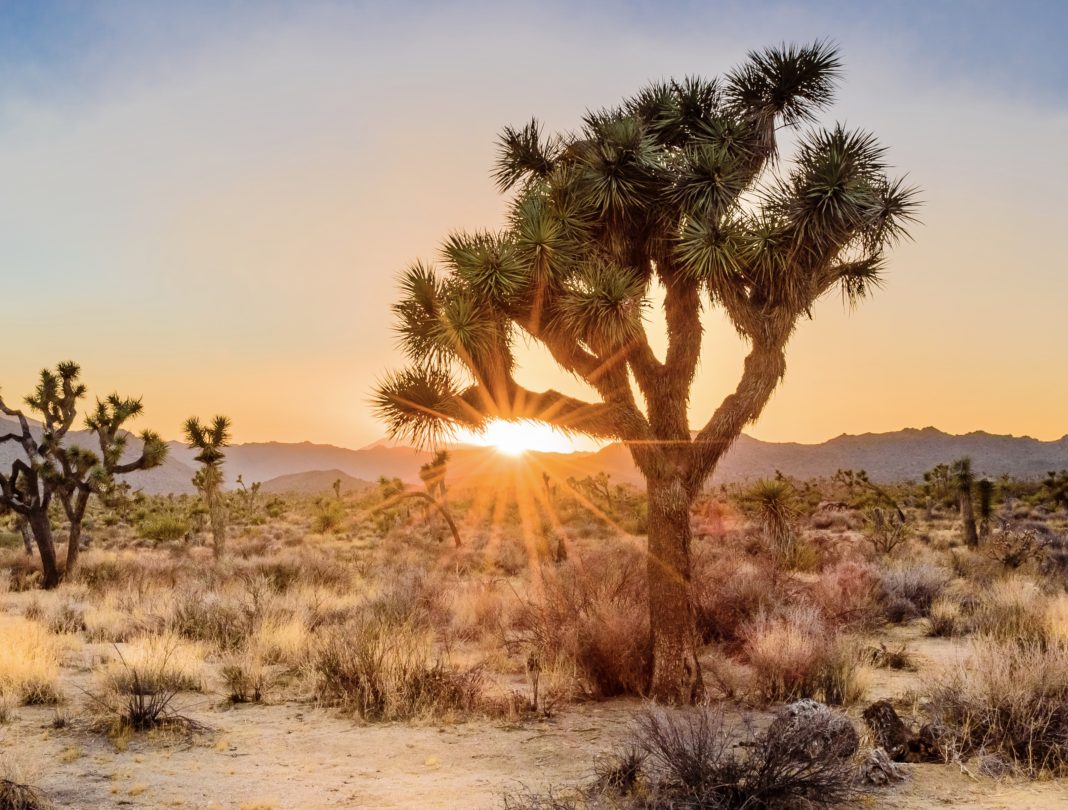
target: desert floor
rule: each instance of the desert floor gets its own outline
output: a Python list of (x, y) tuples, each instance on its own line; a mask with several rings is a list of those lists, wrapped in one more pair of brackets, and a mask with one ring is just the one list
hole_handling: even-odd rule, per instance
[[(498, 808), (505, 792), (526, 788), (568, 787), (589, 780), (596, 761), (623, 738), (643, 703), (632, 699), (571, 705), (550, 718), (518, 723), (471, 721), (443, 725), (414, 723), (362, 724), (301, 701), (231, 707), (218, 695), (191, 693), (182, 696), (179, 709), (207, 727), (191, 737), (162, 734), (138, 735), (122, 742), (80, 727), (77, 721), (57, 729), (53, 722), (63, 707), (19, 707), (13, 720), (0, 728), (0, 747), (33, 770), (35, 784), (61, 808), (176, 808), (261, 810), (291, 808)], [(900, 786), (875, 792), (861, 803), (870, 808), (1068, 808), (1068, 785), (1061, 781), (995, 780), (956, 765), (907, 765), (909, 779)], [(894, 629), (889, 641), (909, 643), (917, 668), (914, 672), (873, 670), (869, 697), (903, 693), (922, 682), (926, 670), (960, 653), (959, 642), (925, 638), (920, 622)], [(109, 645), (87, 645), (66, 660), (64, 678), (72, 691), (87, 690), (93, 657), (104, 653)], [(13, 610), (15, 595), (9, 595), (5, 610)]]

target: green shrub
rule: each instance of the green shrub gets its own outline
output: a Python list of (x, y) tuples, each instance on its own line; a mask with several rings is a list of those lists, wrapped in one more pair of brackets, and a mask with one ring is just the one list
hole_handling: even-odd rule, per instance
[(158, 542), (176, 541), (185, 537), (192, 529), (190, 521), (185, 517), (170, 513), (146, 515), (138, 524), (138, 533), (143, 537)]

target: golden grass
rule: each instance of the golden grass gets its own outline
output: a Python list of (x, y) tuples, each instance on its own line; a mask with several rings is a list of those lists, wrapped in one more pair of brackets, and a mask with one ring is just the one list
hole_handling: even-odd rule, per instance
[(165, 632), (158, 635), (143, 635), (118, 649), (98, 675), (103, 685), (120, 687), (128, 680), (130, 673), (135, 672), (144, 679), (165, 689), (176, 691), (198, 691), (202, 689), (205, 652), (203, 645), (189, 641), (170, 632)]
[(60, 687), (60, 659), (62, 648), (60, 640), (40, 623), (20, 617), (0, 616), (0, 637), (3, 641), (0, 645), (0, 694), (21, 704), (53, 704), (62, 701)]

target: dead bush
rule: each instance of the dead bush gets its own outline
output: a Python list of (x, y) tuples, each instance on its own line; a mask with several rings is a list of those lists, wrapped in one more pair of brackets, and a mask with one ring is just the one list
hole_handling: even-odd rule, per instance
[(851, 761), (858, 739), (848, 717), (818, 704), (785, 708), (762, 734), (744, 728), (742, 746), (736, 745), (737, 731), (725, 724), (721, 714), (709, 708), (690, 713), (649, 712), (639, 721), (636, 743), (647, 756), (648, 793), (655, 798), (646, 806), (739, 809), (743, 808), (805, 806), (830, 807), (855, 800), (859, 793)]
[(975, 603), (968, 618), (968, 626), (973, 632), (1005, 642), (1042, 645), (1046, 643), (1050, 629), (1045, 617), (1050, 601), (1031, 580), (1018, 575), (995, 583), (983, 592)]
[(317, 678), (316, 695), (322, 703), (339, 707), (369, 721), (402, 719), (424, 716), (444, 716), (474, 712), (482, 705), (483, 675), (480, 668), (464, 670), (452, 669), (440, 660), (432, 661), (425, 641), (418, 630), (405, 626), (392, 625), (370, 616), (364, 616), (330, 632), (319, 646), (312, 664)]
[(176, 696), (187, 685), (186, 674), (172, 664), (172, 656), (178, 656), (178, 647), (159, 646), (150, 648), (153, 654), (147, 654), (139, 660), (129, 662), (116, 647), (118, 663), (107, 668), (98, 677), (98, 689), (89, 693), (91, 711), (95, 716), (95, 725), (114, 734), (130, 731), (140, 732), (161, 728), (170, 728), (188, 731), (200, 728), (199, 724), (175, 711), (172, 704)]
[(831, 704), (850, 705), (863, 697), (865, 686), (861, 673), (861, 651), (856, 643), (844, 637), (837, 636), (826, 624), (815, 609), (800, 607), (781, 615), (762, 615), (745, 629), (743, 653), (754, 671), (753, 679), (754, 697), (765, 703), (802, 698), (819, 698)]
[(774, 606), (780, 589), (775, 568), (768, 560), (755, 561), (732, 554), (717, 554), (703, 549), (695, 556), (693, 578), (693, 597), (698, 631), (704, 643), (720, 642), (730, 644), (738, 641), (745, 625), (761, 612), (769, 610)]
[(29, 785), (5, 778), (0, 778), (0, 810), (49, 810), (52, 806), (39, 790)]
[(582, 691), (590, 697), (600, 698), (623, 694), (641, 694), (647, 687), (650, 670), (650, 636), (640, 553), (617, 553), (597, 553), (542, 571), (541, 596), (522, 600), (512, 619), (510, 644), (530, 648), (547, 669), (573, 665)]
[(902, 563), (878, 570), (880, 597), (886, 619), (894, 623), (898, 623), (927, 615), (931, 605), (949, 584), (950, 576), (946, 570), (927, 563), (913, 564)]
[(935, 724), (942, 727), (962, 755), (979, 752), (996, 753), (1006, 757), (1027, 774), (1036, 775), (1045, 772), (1060, 776), (1068, 772), (1068, 651), (1064, 647), (985, 640), (975, 644), (968, 660), (941, 673), (931, 687), (925, 709)]

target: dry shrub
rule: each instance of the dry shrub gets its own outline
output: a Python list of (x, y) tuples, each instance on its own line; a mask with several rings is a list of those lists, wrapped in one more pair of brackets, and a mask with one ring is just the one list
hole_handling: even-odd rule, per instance
[(755, 697), (766, 703), (802, 698), (820, 698), (829, 703), (849, 705), (863, 697), (865, 685), (861, 676), (861, 651), (853, 641), (835, 635), (815, 609), (801, 606), (778, 616), (761, 615), (744, 630), (744, 654), (754, 671), (753, 682)]
[(110, 662), (102, 674), (106, 682), (125, 688), (125, 679), (135, 672), (173, 691), (200, 691), (203, 687), (203, 675), (205, 652), (201, 645), (187, 640), (173, 633), (165, 632), (159, 635), (147, 635), (136, 638), (125, 646), (117, 657)]
[(146, 731), (162, 727), (188, 729), (197, 727), (196, 723), (176, 713), (171, 705), (179, 692), (192, 687), (199, 688), (199, 667), (202, 663), (196, 651), (177, 638), (170, 636), (162, 638), (150, 637), (128, 648), (128, 655), (116, 648), (116, 659), (97, 674), (97, 689), (90, 693), (90, 711), (94, 715), (96, 726), (113, 734), (121, 734), (127, 731)]
[(878, 575), (881, 600), (886, 618), (893, 623), (902, 622), (927, 615), (931, 605), (947, 586), (950, 580), (950, 574), (946, 570), (928, 563), (909, 564), (901, 563), (879, 570)]
[(1046, 644), (1049, 627), (1046, 620), (1049, 600), (1032, 581), (1020, 576), (1014, 576), (995, 583), (981, 595), (969, 618), (970, 628), (978, 634), (991, 637), (1003, 642), (1017, 642), (1023, 644)]
[(214, 590), (195, 588), (186, 588), (175, 594), (173, 610), (170, 620), (170, 629), (189, 639), (209, 643), (221, 649), (231, 649), (242, 645), (253, 631), (253, 618), (250, 614), (248, 605), (234, 596)]
[(645, 755), (646, 789), (653, 801), (638, 806), (709, 808), (728, 810), (763, 807), (834, 806), (855, 800), (859, 794), (851, 760), (858, 741), (848, 717), (818, 704), (798, 704), (782, 710), (764, 733), (755, 734), (748, 727), (742, 731), (743, 745), (737, 745), (738, 732), (725, 723), (721, 714), (709, 708), (688, 713), (656, 711), (647, 713), (639, 721), (636, 737), (637, 748)]
[(962, 621), (963, 611), (959, 601), (947, 596), (942, 596), (932, 602), (929, 612), (928, 619), (929, 624), (928, 635), (934, 637), (949, 637), (961, 633), (963, 628)]
[(256, 649), (266, 664), (279, 664), (296, 668), (306, 661), (311, 642), (308, 627), (305, 619), (302, 615), (279, 616), (268, 616), (260, 624), (250, 642), (251, 646)]
[(468, 641), (473, 641), (485, 638), (499, 632), (504, 605), (500, 590), (495, 582), (474, 581), (461, 583), (451, 594), (451, 630), (457, 638)]
[(867, 627), (875, 621), (879, 612), (876, 592), (877, 572), (871, 564), (859, 560), (844, 559), (823, 571), (812, 588), (811, 597), (825, 618), (834, 625), (853, 625)]
[(13, 593), (35, 590), (39, 587), (42, 575), (36, 556), (27, 555), (21, 551), (9, 550), (2, 550), (0, 554), (0, 568), (6, 574), (5, 578), (6, 590)]
[(483, 677), (481, 669), (456, 670), (439, 661), (432, 661), (425, 633), (408, 626), (391, 624), (368, 615), (326, 633), (314, 655), (313, 666), (317, 678), (316, 695), (323, 704), (339, 706), (366, 720), (393, 720), (417, 717), (440, 717), (474, 712), (482, 706)]
[(18, 617), (5, 617), (0, 624), (0, 690), (0, 696), (6, 696), (22, 705), (52, 704), (60, 702), (62, 698), (59, 688), (60, 660), (61, 649), (58, 638), (37, 622)]
[(693, 580), (693, 597), (698, 631), (704, 644), (715, 641), (729, 643), (738, 641), (743, 627), (760, 613), (771, 609), (776, 601), (779, 588), (774, 567), (769, 560), (751, 560), (744, 557), (715, 554), (703, 550), (695, 558)]
[(72, 634), (86, 630), (85, 613), (83, 606), (71, 599), (65, 599), (54, 607), (49, 613), (47, 620), (47, 625), (50, 631), (56, 634)]
[(86, 605), (83, 616), (87, 640), (93, 642), (123, 643), (148, 630), (146, 623), (142, 622), (126, 611), (119, 609), (110, 598), (101, 603)]
[(382, 622), (397, 625), (408, 625), (421, 628), (446, 627), (450, 620), (445, 594), (440, 581), (436, 579), (426, 570), (419, 568), (404, 568), (389, 575), (388, 584), (363, 606), (364, 611)]
[(987, 640), (976, 642), (967, 661), (940, 673), (931, 688), (926, 710), (934, 722), (942, 727), (961, 753), (996, 753), (1006, 757), (1027, 773), (1035, 775), (1045, 772), (1061, 775), (1068, 773), (1068, 649), (1058, 645), (1046, 646)]
[(542, 569), (541, 593), (539, 597), (523, 600), (512, 618), (512, 629), (522, 643), (531, 649), (545, 669), (573, 668), (578, 678), (578, 686), (587, 696), (600, 698), (623, 694), (641, 694), (647, 687), (650, 671), (650, 635), (645, 597), (645, 581), (640, 552), (596, 552), (553, 568)]
[(704, 708), (690, 712), (655, 710), (641, 716), (630, 740), (601, 767), (593, 783), (584, 788), (541, 794), (526, 792), (505, 796), (505, 810), (653, 810), (671, 808), (698, 810), (747, 810), (783, 808), (855, 806), (863, 793), (852, 759), (858, 743), (857, 734), (847, 716), (815, 702), (803, 701), (784, 708), (764, 732), (756, 733), (748, 723), (739, 729), (725, 720), (720, 710)]
[(0, 761), (0, 810), (49, 810), (53, 806), (41, 791), (28, 783), (31, 779), (24, 768), (15, 763), (9, 756), (4, 756)]
[(230, 703), (258, 703), (264, 700), (267, 691), (269, 678), (260, 656), (256, 650), (247, 650), (227, 656), (220, 670)]

